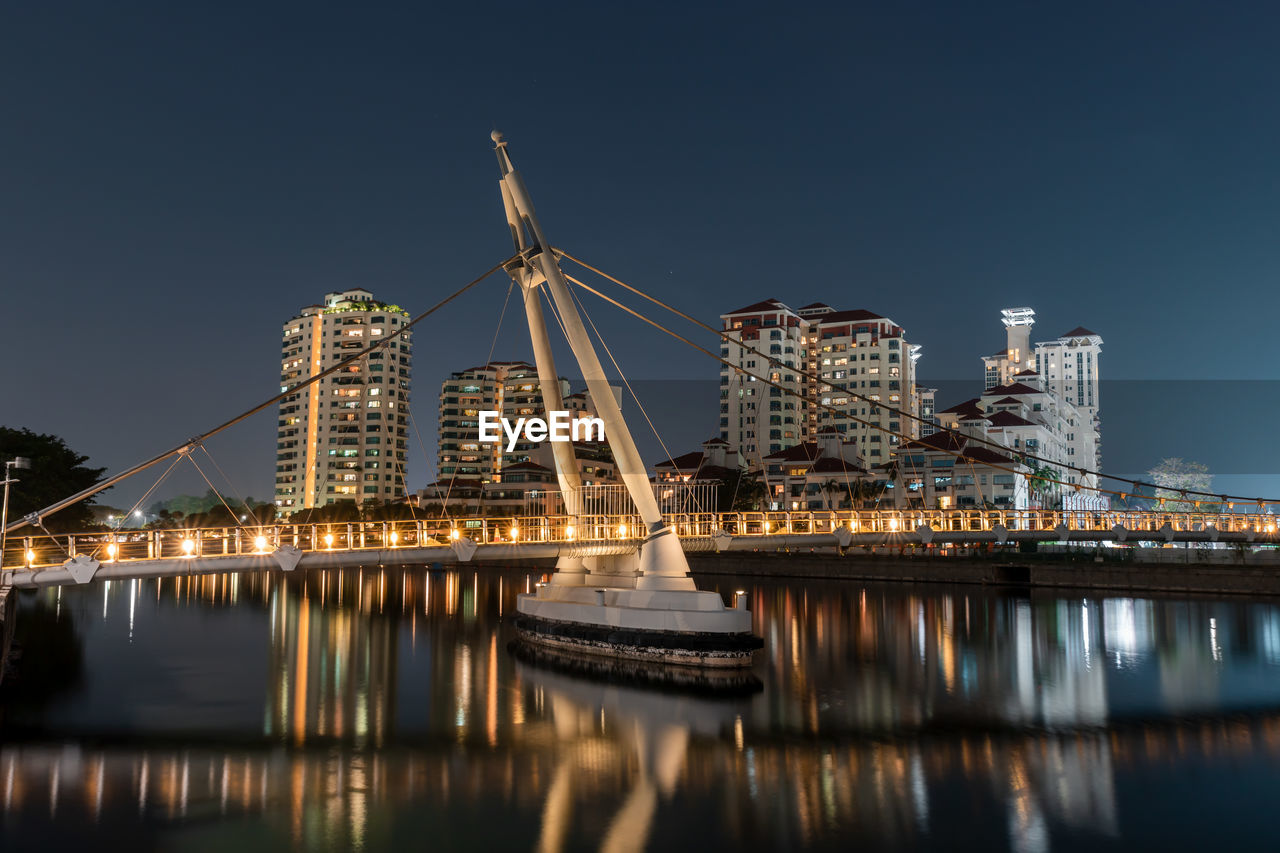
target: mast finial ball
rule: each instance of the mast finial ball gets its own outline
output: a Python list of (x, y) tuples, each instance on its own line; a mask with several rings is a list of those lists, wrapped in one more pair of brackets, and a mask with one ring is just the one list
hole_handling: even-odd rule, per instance
[(503, 135), (501, 131), (495, 129), (491, 133), (491, 138), (495, 144), (502, 144), (504, 140)]

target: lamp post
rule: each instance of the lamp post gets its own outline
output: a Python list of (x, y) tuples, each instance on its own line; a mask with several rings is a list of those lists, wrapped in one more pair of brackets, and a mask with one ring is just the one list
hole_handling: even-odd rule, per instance
[(15, 457), (11, 460), (5, 462), (5, 478), (3, 482), (4, 489), (3, 498), (3, 506), (0, 510), (0, 566), (2, 566), (5, 545), (7, 541), (7, 514), (10, 485), (19, 481), (11, 476), (12, 469), (28, 470), (31, 466), (30, 459), (25, 457)]

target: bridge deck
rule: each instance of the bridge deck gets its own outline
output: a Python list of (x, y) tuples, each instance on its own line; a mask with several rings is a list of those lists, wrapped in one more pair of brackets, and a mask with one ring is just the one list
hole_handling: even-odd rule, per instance
[[(289, 545), (301, 552), (300, 567), (393, 563), (605, 555), (633, 552), (641, 543), (642, 521), (635, 515), (595, 515), (403, 520), (398, 521), (97, 532), (52, 536), (11, 537), (3, 558), (1, 585), (38, 586), (76, 582), (64, 566), (71, 557), (82, 554), (102, 564), (93, 578), (143, 577), (276, 568), (275, 549)], [(1274, 515), (1223, 513), (1103, 512), (1030, 510), (833, 510), (829, 511), (678, 514), (666, 516), (688, 550), (743, 550), (832, 546), (895, 545), (906, 546), (999, 544), (1021, 542), (1228, 542), (1244, 544), (1276, 544), (1277, 521)]]

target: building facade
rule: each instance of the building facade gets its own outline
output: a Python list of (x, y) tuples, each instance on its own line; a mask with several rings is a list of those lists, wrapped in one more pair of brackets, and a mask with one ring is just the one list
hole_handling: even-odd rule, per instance
[(820, 430), (830, 426), (847, 442), (855, 445), (869, 464), (887, 461), (901, 434), (912, 438), (920, 434), (919, 422), (902, 414), (918, 415), (922, 400), (914, 376), (921, 348), (908, 344), (904, 330), (890, 319), (865, 310), (839, 311), (823, 303), (814, 303), (795, 310), (773, 298), (721, 315), (724, 334), (734, 340), (722, 342), (721, 357), (731, 364), (722, 366), (720, 374), (720, 437), (742, 453), (750, 465), (761, 466), (765, 456), (816, 440)]
[[(523, 361), (493, 362), (454, 373), (442, 383), (439, 410), (438, 473), (441, 483), (456, 479), (473, 479), (482, 482), (501, 482), (504, 468), (524, 462), (533, 461), (552, 466), (550, 444), (520, 441), (509, 451), (506, 442), (484, 443), (479, 442), (479, 411), (496, 411), (513, 424), (520, 418), (547, 417), (536, 366)], [(560, 400), (573, 419), (596, 417), (595, 409), (588, 392), (569, 394), (569, 381), (561, 376), (557, 381)], [(585, 446), (575, 446), (575, 450), (589, 462), (591, 455)], [(621, 405), (620, 389), (614, 387), (615, 400)]]
[[(390, 343), (282, 400), (279, 410), (275, 502), (278, 512), (284, 514), (346, 500), (356, 503), (398, 501), (405, 497), (405, 467), (410, 394), (412, 332), (406, 331)], [(281, 376), (282, 392), (352, 357), (371, 344), (399, 332), (409, 321), (409, 314), (397, 306), (376, 300), (368, 290), (355, 289), (326, 294), (323, 304), (309, 306), (283, 325)]]
[(1083, 327), (1077, 327), (1054, 340), (1030, 343), (1031, 330), (1035, 322), (1035, 311), (1028, 307), (1002, 309), (1002, 322), (1006, 329), (1007, 341), (1006, 349), (984, 358), (984, 390), (1016, 382), (1019, 375), (1036, 374), (1041, 380), (1043, 389), (1063, 401), (1069, 402), (1077, 408), (1093, 433), (1093, 457), (1078, 460), (1077, 464), (1094, 469), (1101, 469), (1100, 353), (1103, 340), (1098, 334)]

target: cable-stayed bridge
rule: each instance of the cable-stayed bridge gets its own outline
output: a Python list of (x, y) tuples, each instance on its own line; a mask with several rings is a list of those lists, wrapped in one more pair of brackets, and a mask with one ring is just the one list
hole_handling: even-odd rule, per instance
[[(612, 357), (596, 329), (594, 340), (581, 316), (578, 292), (593, 294), (731, 369), (747, 372), (703, 346), (561, 270), (561, 260), (573, 262), (627, 292), (696, 326), (696, 334), (730, 340), (723, 332), (553, 246), (546, 237), (501, 133), (492, 134), (501, 174), (500, 188), (515, 253), (379, 341), (281, 390), (280, 394), (209, 431), (4, 528), (8, 541), (0, 567), (0, 586), (31, 587), (108, 579), (387, 563), (554, 559), (553, 581), (525, 606), (572, 621), (575, 613), (605, 608), (604, 589), (610, 590), (609, 607), (686, 613), (693, 624), (719, 605), (695, 588), (684, 552), (868, 547), (926, 548), (1047, 542), (1274, 543), (1276, 517), (1262, 512), (1271, 501), (1182, 490), (1174, 495), (1181, 505), (1208, 505), (1208, 512), (911, 509), (720, 513), (668, 513), (660, 506), (596, 351), (596, 341)], [(504, 271), (522, 293), (545, 410), (563, 409), (543, 306), (550, 310), (594, 399), (631, 506), (628, 511), (594, 514), (576, 498), (582, 488), (571, 444), (554, 442), (556, 478), (566, 501), (565, 516), (488, 517), (324, 524), (278, 524), (199, 529), (49, 535), (42, 521), (57, 511), (165, 461), (190, 459), (205, 440), (302, 391), (382, 348), (498, 271)], [(967, 439), (1004, 454), (987, 466), (1023, 478), (1036, 466), (1055, 462), (975, 436)], [(1154, 485), (1080, 468), (1071, 468), (1096, 493), (1124, 499)], [(780, 359), (759, 354), (762, 365), (750, 378), (780, 394), (798, 394), (772, 371), (783, 366)], [(1036, 467), (1036, 479), (1053, 487), (1081, 489), (1063, 474)], [(911, 440), (913, 434), (838, 412), (841, 416), (889, 434), (895, 440)], [(724, 614), (723, 625), (686, 630), (741, 632), (742, 614)], [(792, 365), (789, 369), (815, 388), (835, 389), (827, 379)], [(970, 452), (962, 446), (938, 449), (962, 462)], [(911, 423), (921, 421), (919, 414), (886, 406)], [(849, 398), (885, 406), (846, 388)], [(1238, 502), (1259, 512), (1226, 512)]]
[[(14, 537), (5, 552), (0, 585), (21, 588), (68, 585), (100, 580), (180, 576), (245, 571), (458, 562), (508, 563), (512, 561), (616, 556), (635, 553), (643, 541), (643, 523), (637, 514), (433, 519), (315, 524), (285, 524)], [(1007, 547), (1023, 543), (1117, 543), (1126, 544), (1219, 543), (1243, 546), (1277, 544), (1276, 516), (1264, 514), (1106, 511), (1094, 512), (1035, 510), (833, 510), (827, 511), (666, 514), (664, 521), (674, 530), (686, 552), (791, 551), (799, 556), (813, 549), (886, 548), (915, 553), (946, 547)]]

